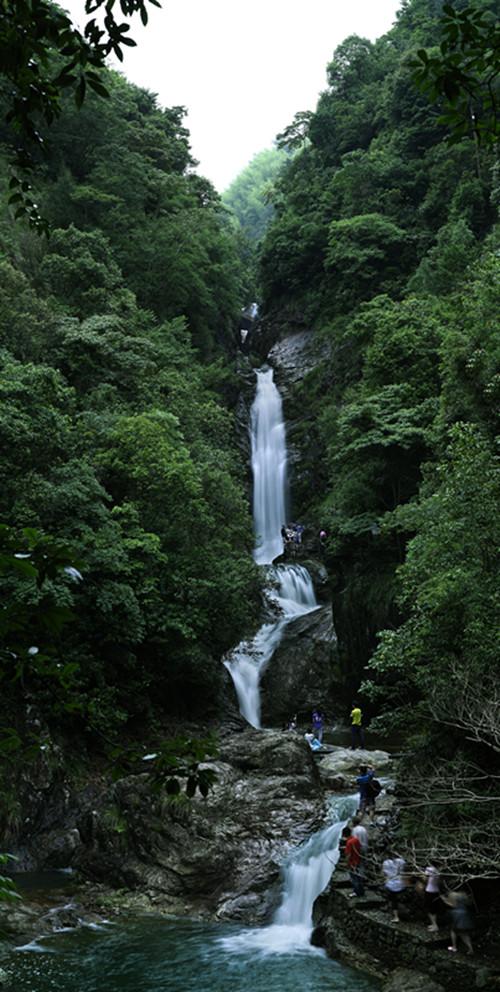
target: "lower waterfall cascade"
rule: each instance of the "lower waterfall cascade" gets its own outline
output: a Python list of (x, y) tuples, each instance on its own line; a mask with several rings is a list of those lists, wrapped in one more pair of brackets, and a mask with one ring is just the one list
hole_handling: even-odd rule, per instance
[(238, 699), (241, 714), (253, 727), (260, 728), (260, 678), (282, 638), (285, 627), (290, 620), (310, 612), (318, 608), (311, 577), (303, 566), (297, 564), (289, 566), (281, 565), (268, 568), (268, 585), (265, 591), (266, 598), (279, 612), (276, 621), (264, 623), (252, 639), (243, 641), (225, 657), (224, 664), (232, 677)]

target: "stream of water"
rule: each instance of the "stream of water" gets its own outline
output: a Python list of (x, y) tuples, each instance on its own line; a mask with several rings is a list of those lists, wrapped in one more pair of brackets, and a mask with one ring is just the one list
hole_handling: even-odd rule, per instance
[(287, 487), (287, 449), (281, 397), (274, 382), (272, 369), (265, 368), (256, 372), (257, 380), (256, 396), (252, 406), (250, 427), (253, 479), (253, 511), (256, 540), (254, 555), (256, 563), (267, 567), (265, 595), (277, 613), (276, 621), (264, 623), (252, 639), (243, 641), (225, 657), (224, 663), (233, 680), (241, 713), (252, 726), (260, 728), (260, 678), (280, 642), (285, 628), (289, 620), (318, 608), (311, 577), (306, 567), (296, 564), (282, 564), (272, 567), (272, 562), (283, 553), (282, 526), (286, 523)]

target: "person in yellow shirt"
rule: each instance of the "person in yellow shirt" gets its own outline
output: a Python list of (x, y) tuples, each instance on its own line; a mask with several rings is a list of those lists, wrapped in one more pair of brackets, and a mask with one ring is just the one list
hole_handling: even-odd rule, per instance
[(358, 703), (353, 700), (351, 715), (351, 749), (354, 750), (358, 747), (364, 748), (365, 744), (364, 729), (362, 723), (362, 713)]

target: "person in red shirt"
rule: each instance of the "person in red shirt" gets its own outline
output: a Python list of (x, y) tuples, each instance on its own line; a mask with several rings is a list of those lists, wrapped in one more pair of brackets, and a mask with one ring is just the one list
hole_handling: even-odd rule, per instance
[(350, 828), (346, 828), (345, 832), (347, 836), (345, 847), (345, 854), (349, 870), (350, 879), (353, 890), (351, 897), (364, 895), (364, 884), (362, 872), (362, 850), (361, 843), (358, 837), (354, 836)]

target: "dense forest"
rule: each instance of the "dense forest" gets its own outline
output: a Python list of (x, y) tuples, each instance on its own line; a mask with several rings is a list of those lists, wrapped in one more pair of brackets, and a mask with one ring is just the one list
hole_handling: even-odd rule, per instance
[[(498, 654), (493, 618), (498, 615), (495, 549), (498, 545), (498, 482), (494, 448), (499, 394), (499, 269), (497, 213), (500, 191), (497, 147), (465, 130), (453, 143), (440, 105), (415, 88), (415, 50), (435, 51), (441, 40), (441, 0), (404, 0), (394, 28), (376, 42), (351, 36), (337, 48), (327, 70), (327, 85), (313, 114), (300, 113), (280, 141), (294, 156), (272, 151), (258, 157), (222, 199), (194, 170), (181, 107), (161, 109), (154, 96), (106, 70), (107, 99), (92, 92), (78, 109), (69, 93), (49, 130), (47, 154), (38, 156), (34, 184), (51, 233), (47, 239), (15, 217), (7, 178), (3, 180), (0, 231), (0, 415), (2, 586), (10, 606), (2, 615), (2, 747), (21, 761), (35, 738), (26, 728), (25, 699), (33, 703), (56, 732), (84, 737), (89, 747), (106, 752), (119, 737), (163, 728), (163, 721), (213, 717), (220, 711), (221, 655), (258, 622), (260, 579), (251, 557), (252, 537), (247, 470), (235, 428), (237, 316), (257, 287), (268, 341), (287, 328), (308, 332), (321, 358), (287, 398), (287, 416), (301, 466), (293, 482), (296, 518), (328, 532), (326, 553), (347, 698), (361, 687), (361, 700), (385, 731), (398, 731), (409, 744), (405, 830), (425, 849), (428, 841), (460, 871), (486, 876), (499, 869), (488, 839), (499, 807), (490, 775), (499, 746), (498, 693), (494, 680)], [(7, 123), (0, 130), (2, 173), (7, 176), (14, 134)], [(256, 285), (255, 240), (262, 238), (258, 281)], [(261, 360), (257, 339), (248, 367)], [(424, 802), (431, 792), (441, 798), (439, 807)], [(2, 120), (9, 105), (4, 86)]]
[[(85, 731), (98, 746), (134, 721), (154, 720), (154, 713), (205, 714), (217, 703), (221, 653), (236, 641), (257, 610), (259, 582), (251, 558), (251, 523), (245, 487), (246, 470), (236, 445), (230, 408), (237, 384), (230, 366), (235, 317), (245, 292), (237, 238), (212, 186), (194, 173), (181, 108), (161, 110), (151, 94), (132, 86), (116, 73), (106, 73), (109, 100), (91, 95), (79, 111), (68, 96), (59, 120), (51, 127), (49, 155), (37, 168), (38, 194), (51, 229), (49, 240), (13, 221), (4, 200), (0, 237), (1, 319), (1, 514), (5, 547), (43, 558), (44, 549), (57, 558), (63, 548), (84, 579), (79, 582), (66, 573), (32, 575), (21, 558), (2, 582), (13, 603), (4, 656), (2, 703), (4, 738), (14, 746), (17, 706), (26, 695), (42, 706), (45, 718)], [(9, 134), (3, 131), (4, 176)]]

